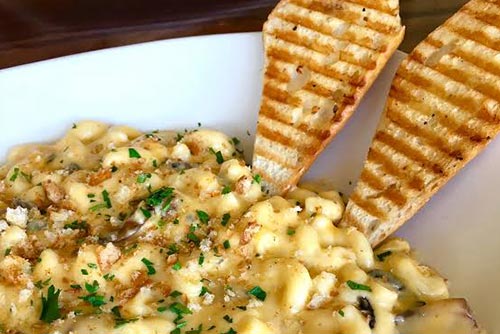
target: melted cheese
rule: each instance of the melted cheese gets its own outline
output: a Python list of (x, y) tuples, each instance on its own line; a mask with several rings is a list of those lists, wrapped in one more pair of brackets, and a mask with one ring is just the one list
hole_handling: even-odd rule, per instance
[[(364, 236), (354, 229), (339, 228), (334, 225), (342, 217), (344, 205), (337, 192), (318, 193), (297, 188), (287, 198), (265, 197), (258, 179), (244, 163), (231, 139), (219, 132), (204, 130), (183, 133), (159, 132), (144, 134), (127, 127), (111, 127), (95, 122), (83, 122), (74, 126), (65, 137), (53, 144), (24, 146), (12, 150), (6, 165), (0, 167), (0, 300), (4, 306), (0, 312), (0, 323), (5, 330), (27, 333), (204, 333), (275, 334), (395, 333), (394, 316), (424, 301), (446, 298), (448, 293), (444, 279), (414, 260), (405, 241), (391, 240), (374, 253)], [(50, 288), (61, 293), (51, 302), (57, 313), (56, 319), (46, 318)]]

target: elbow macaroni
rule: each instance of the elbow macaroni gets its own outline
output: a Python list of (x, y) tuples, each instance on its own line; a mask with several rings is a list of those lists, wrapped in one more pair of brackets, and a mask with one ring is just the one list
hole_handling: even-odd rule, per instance
[[(32, 145), (15, 149), (5, 166), (0, 167), (0, 284), (0, 299), (4, 306), (0, 314), (0, 329), (25, 333), (209, 333), (270, 334), (395, 333), (394, 316), (420, 303), (449, 297), (445, 280), (412, 258), (408, 244), (398, 239), (387, 242), (374, 252), (365, 237), (355, 229), (335, 227), (345, 209), (338, 192), (315, 192), (298, 188), (285, 197), (264, 198), (259, 182), (239, 156), (233, 140), (216, 131), (202, 130), (180, 133), (161, 131), (143, 134), (129, 127), (111, 127), (95, 122), (82, 122), (75, 125), (64, 138), (52, 145)], [(396, 286), (381, 273), (391, 273), (403, 284)], [(372, 320), (364, 308), (368, 303), (373, 310)]]

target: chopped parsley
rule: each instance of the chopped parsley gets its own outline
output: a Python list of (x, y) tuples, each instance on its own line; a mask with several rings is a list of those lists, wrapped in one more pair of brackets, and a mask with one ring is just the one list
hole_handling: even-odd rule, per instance
[(103, 200), (105, 203), (107, 208), (111, 208), (112, 206), (111, 201), (109, 197), (109, 194), (107, 190), (103, 190), (102, 193)]
[(107, 281), (112, 281), (115, 277), (115, 275), (114, 274), (110, 274), (108, 273), (104, 275), (103, 278)]
[(252, 295), (258, 299), (258, 300), (265, 301), (267, 294), (261, 287), (257, 286), (254, 287), (248, 291), (248, 294)]
[(345, 315), (343, 310), (339, 310), (338, 313), (340, 316), (344, 317)]
[(200, 210), (196, 210), (196, 213), (198, 218), (202, 223), (207, 224), (210, 219), (209, 215), (205, 212)]
[(225, 213), (222, 217), (222, 218), (221, 222), (222, 226), (226, 226), (228, 223), (231, 217), (229, 213)]
[(288, 228), (287, 231), (287, 235), (291, 236), (295, 234), (296, 230), (295, 232), (295, 229), (291, 228)]
[(11, 251), (11, 250), (10, 246), (9, 248), (5, 249), (4, 254), (4, 256), (6, 256), (10, 255)]
[(152, 217), (152, 213), (148, 210), (142, 207), (139, 208), (142, 213), (146, 219), (148, 219)]
[(200, 242), (200, 240), (198, 236), (191, 231), (187, 234), (187, 238), (191, 241), (193, 241), (195, 244), (199, 244)]
[(367, 291), (371, 292), (372, 290), (369, 286), (361, 284), (358, 283), (351, 280), (349, 280), (345, 283), (353, 290), (358, 290)]
[(229, 323), (233, 323), (233, 319), (228, 315), (226, 315), (222, 318), (225, 320)]
[(220, 334), (237, 334), (237, 330), (236, 332), (232, 327), (226, 332)]
[(20, 170), (18, 167), (15, 167), (13, 171), (13, 173), (10, 178), (9, 180), (12, 182), (13, 182), (18, 178)]
[(80, 297), (77, 297), (87, 302), (92, 306), (94, 307), (98, 307), (106, 304), (105, 297), (102, 295), (98, 295), (95, 293), (93, 293), (86, 296)]
[(87, 229), (88, 225), (85, 221), (78, 222), (77, 220), (74, 221), (68, 224), (65, 224), (64, 227), (66, 229), (71, 229), (75, 230), (80, 229), (84, 230)]
[(177, 290), (175, 290), (171, 292), (169, 296), (174, 298), (178, 297), (182, 295), (182, 293)]
[(173, 270), (177, 271), (181, 269), (182, 267), (181, 263), (178, 260), (172, 267)]
[(151, 178), (152, 176), (152, 174), (150, 173), (143, 173), (139, 175), (138, 174), (136, 181), (141, 184), (146, 182), (146, 180)]
[(118, 328), (128, 323), (134, 322), (138, 320), (138, 318), (126, 319), (123, 318), (120, 312), (119, 307), (120, 306), (114, 306), (111, 310), (111, 311), (115, 317), (115, 328)]
[(215, 155), (217, 163), (220, 164), (222, 164), (224, 162), (224, 158), (221, 152), (222, 151), (216, 151), (212, 148), (209, 149), (211, 153)]
[(96, 269), (98, 268), (97, 264), (93, 263), (88, 263), (87, 266), (92, 269)]
[(88, 293), (93, 294), (97, 292), (99, 288), (99, 284), (95, 279), (92, 284), (86, 283), (85, 284), (85, 289), (86, 289)]
[(81, 285), (77, 284), (71, 284), (70, 286), (71, 288), (76, 290), (80, 290), (82, 289)]
[(172, 255), (178, 253), (179, 250), (177, 245), (176, 244), (172, 244), (168, 246), (169, 251), (168, 249), (167, 253), (168, 255)]
[(237, 306), (238, 309), (245, 311), (247, 310), (247, 307), (245, 306)]
[(393, 252), (389, 250), (387, 251), (386, 251), (382, 253), (376, 255), (379, 261), (384, 261), (386, 257), (390, 256), (392, 253)]
[(152, 262), (145, 258), (142, 258), (141, 261), (146, 267), (147, 269), (147, 274), (150, 276), (155, 274), (156, 273), (156, 269), (154, 268), (154, 264)]
[(169, 310), (178, 316), (178, 318), (182, 319), (183, 316), (187, 314), (192, 314), (191, 310), (181, 303), (179, 302), (175, 302), (171, 304), (170, 304), (168, 308)]
[(161, 205), (165, 199), (171, 198), (173, 194), (174, 189), (169, 187), (162, 187), (156, 191), (151, 194), (145, 201), (147, 205), (153, 207)]
[(204, 286), (202, 286), (201, 291), (199, 295), (201, 297), (208, 293), (210, 293), (210, 290)]
[(229, 240), (225, 240), (223, 243), (223, 245), (225, 249), (229, 249), (231, 246), (230, 247), (230, 242)]
[(256, 182), (254, 183), (260, 184), (262, 179), (260, 174), (255, 174), (253, 177), (253, 182)]
[(43, 287), (48, 285), (50, 283), (51, 279), (51, 278), (46, 279), (48, 280), (42, 281), (40, 280), (34, 283), (35, 286), (39, 289), (43, 289)]
[(88, 275), (89, 273), (88, 274), (88, 270), (84, 269), (81, 269), (82, 276), (83, 275)]
[(168, 308), (165, 306), (160, 306), (162, 307), (158, 307), (157, 310), (157, 311), (161, 313), (165, 312)]
[(156, 159), (152, 161), (152, 163), (153, 167), (157, 168), (158, 166), (157, 160)]
[(198, 260), (198, 264), (201, 266), (203, 265), (205, 258), (203, 253), (200, 253)]
[(61, 290), (59, 289), (56, 291), (54, 286), (52, 284), (48, 289), (47, 293), (47, 297), (42, 296), (42, 311), (39, 319), (47, 323), (51, 323), (61, 317), (58, 300)]
[(138, 159), (142, 157), (141, 156), (137, 150), (133, 148), (129, 148), (128, 150), (129, 154), (129, 158), (134, 158)]
[(239, 145), (241, 141), (236, 137), (234, 137), (233, 136), (232, 141), (234, 145)]
[(231, 192), (231, 187), (226, 185), (227, 186), (224, 186), (221, 193), (224, 195), (225, 194), (227, 194)]

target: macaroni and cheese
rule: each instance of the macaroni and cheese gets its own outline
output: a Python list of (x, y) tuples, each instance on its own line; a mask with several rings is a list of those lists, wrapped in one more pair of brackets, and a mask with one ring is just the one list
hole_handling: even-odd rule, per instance
[(107, 125), (95, 122), (82, 122), (74, 125), (63, 138), (53, 144), (23, 146), (12, 150), (5, 165), (0, 168), (0, 290), (0, 333), (160, 333), (187, 334), (212, 333), (234, 334), (301, 333), (306, 334), (363, 333), (397, 333), (397, 316), (424, 304), (448, 298), (447, 281), (415, 260), (406, 241), (399, 239), (390, 240), (374, 251), (364, 236), (354, 228), (339, 228), (334, 225), (343, 216), (344, 202), (336, 191), (316, 192), (299, 188), (289, 193), (287, 197), (267, 197), (261, 188), (259, 175), (254, 175), (242, 159), (238, 140), (217, 132), (203, 129), (181, 132), (155, 131), (145, 134), (128, 127)]

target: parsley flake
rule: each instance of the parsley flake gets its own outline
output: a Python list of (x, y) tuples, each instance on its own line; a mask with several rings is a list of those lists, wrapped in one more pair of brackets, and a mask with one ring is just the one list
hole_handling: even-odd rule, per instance
[(129, 158), (134, 158), (138, 159), (142, 157), (141, 156), (137, 150), (133, 148), (129, 148), (128, 150), (129, 154)]
[(372, 290), (369, 286), (361, 284), (358, 283), (351, 280), (349, 280), (345, 283), (353, 290), (358, 290), (367, 291), (371, 292)]
[(222, 318), (225, 320), (229, 323), (233, 323), (233, 319), (228, 315), (226, 315)]
[(136, 181), (141, 184), (146, 182), (146, 180), (151, 178), (152, 176), (152, 174), (150, 173), (143, 173), (139, 175), (138, 174)]
[(253, 182), (256, 182), (254, 183), (260, 184), (262, 179), (260, 174), (255, 174), (253, 177)]
[(226, 226), (228, 223), (231, 217), (229, 213), (225, 213), (222, 217), (222, 218), (221, 222), (222, 226)]
[(178, 260), (172, 267), (173, 270), (177, 271), (181, 269), (182, 267), (181, 263)]
[(257, 286), (254, 287), (248, 291), (248, 294), (252, 295), (258, 299), (258, 300), (265, 301), (267, 294), (261, 287)]
[(156, 273), (156, 269), (154, 267), (154, 263), (153, 263), (147, 259), (146, 258), (142, 258), (141, 261), (146, 267), (147, 269), (147, 274), (150, 276), (155, 274)]
[(61, 290), (59, 289), (56, 291), (54, 286), (52, 284), (48, 289), (47, 297), (42, 296), (42, 311), (39, 319), (47, 323), (51, 323), (61, 317), (58, 300)]
[(202, 223), (207, 224), (210, 219), (209, 215), (205, 212), (200, 210), (196, 210), (196, 213), (198, 218)]
[(230, 193), (231, 191), (231, 187), (226, 185), (227, 186), (224, 186), (221, 193), (224, 195)]
[(230, 242), (229, 240), (225, 240), (223, 243), (223, 245), (225, 249), (229, 249), (231, 246), (230, 247)]

